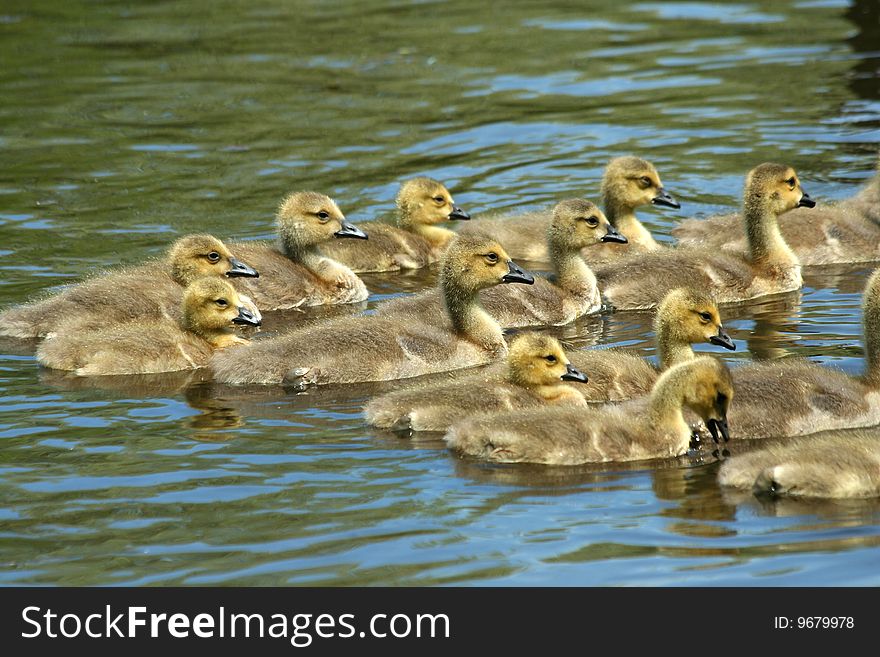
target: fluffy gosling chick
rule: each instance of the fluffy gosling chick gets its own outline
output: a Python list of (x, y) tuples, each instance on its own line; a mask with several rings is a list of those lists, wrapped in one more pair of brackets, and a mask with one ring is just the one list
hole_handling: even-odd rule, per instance
[(249, 295), (262, 310), (277, 310), (318, 305), (352, 303), (365, 300), (369, 294), (363, 283), (349, 267), (321, 254), (318, 246), (333, 239), (348, 239), (367, 240), (367, 234), (347, 221), (335, 202), (327, 196), (314, 192), (297, 192), (289, 195), (282, 202), (276, 215), (277, 245), (266, 242), (235, 242), (234, 249), (261, 271), (262, 275), (259, 279), (236, 282), (236, 289)]
[(583, 406), (585, 401), (575, 388), (564, 382), (568, 381), (587, 382), (587, 377), (571, 364), (558, 341), (550, 336), (534, 333), (524, 333), (516, 336), (510, 343), (506, 366), (495, 372), (473, 374), (451, 383), (432, 384), (395, 391), (372, 400), (365, 408), (365, 416), (368, 423), (381, 428), (414, 431), (445, 431), (450, 424), (464, 416), (476, 413), (518, 409), (547, 404)]
[(555, 465), (572, 465), (595, 462), (631, 461), (678, 456), (687, 453), (693, 432), (683, 417), (683, 408), (691, 409), (716, 433), (728, 437), (727, 413), (733, 394), (733, 386), (728, 367), (712, 357), (700, 357), (674, 366), (662, 374), (652, 390), (649, 407), (639, 412), (627, 412), (616, 406), (585, 410), (578, 408), (542, 408), (485, 416), (474, 416), (452, 425), (445, 437), (447, 443), (456, 453), (501, 462), (528, 462)]
[(369, 235), (369, 241), (359, 243), (343, 240), (336, 240), (324, 243), (320, 249), (323, 254), (347, 266), (356, 273), (392, 271), (421, 268), (438, 261), (449, 242), (455, 236), (454, 232), (439, 225), (448, 221), (470, 220), (469, 214), (455, 204), (449, 190), (441, 182), (425, 177), (418, 177), (403, 182), (396, 198), (397, 211), (397, 226), (377, 221), (361, 222), (358, 226)]
[(233, 326), (237, 324), (256, 326), (260, 323), (243, 305), (238, 294), (228, 282), (218, 278), (201, 278), (187, 287), (183, 297), (182, 319), (178, 322), (169, 318), (116, 325), (96, 330), (65, 333), (42, 343), (37, 352), (37, 362), (49, 368), (72, 371), (81, 376), (147, 374), (200, 368), (204, 366), (215, 351), (248, 342), (234, 333)]

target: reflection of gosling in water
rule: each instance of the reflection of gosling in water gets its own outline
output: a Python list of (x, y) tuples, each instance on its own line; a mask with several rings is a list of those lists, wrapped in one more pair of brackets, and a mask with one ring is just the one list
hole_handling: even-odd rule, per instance
[[(149, 261), (143, 264), (119, 269), (88, 279), (41, 300), (14, 307), (0, 313), (0, 335), (21, 338), (37, 338), (57, 333), (60, 325), (72, 326), (77, 321), (91, 328), (138, 320), (148, 321), (176, 315), (179, 311), (185, 286), (203, 276), (230, 277), (257, 277), (257, 272), (247, 264), (236, 259), (222, 241), (210, 235), (189, 235), (176, 240), (163, 259)], [(256, 315), (256, 307), (248, 300), (243, 300), (246, 306)]]
[(378, 427), (399, 430), (428, 431), (445, 431), (452, 422), (468, 414), (533, 407), (544, 403), (562, 405), (586, 405), (583, 397), (565, 381), (586, 381), (587, 377), (571, 365), (558, 341), (552, 337), (536, 333), (523, 333), (515, 337), (510, 344), (506, 367), (500, 372), (493, 374), (482, 373), (461, 378), (453, 383), (442, 383), (405, 389), (381, 396), (371, 401), (364, 410), (367, 422)]
[(557, 465), (573, 465), (592, 462), (631, 461), (679, 456), (687, 452), (693, 432), (683, 417), (683, 408), (690, 408), (716, 433), (728, 437), (726, 416), (734, 392), (728, 367), (712, 357), (699, 357), (672, 367), (660, 376), (652, 391), (649, 407), (640, 411), (624, 410), (617, 406), (592, 409), (572, 408), (544, 408), (470, 417), (453, 425), (444, 438), (449, 446), (460, 454), (504, 462), (530, 462)]
[(656, 250), (595, 270), (604, 297), (618, 309), (645, 309), (656, 305), (671, 288), (690, 287), (712, 292), (718, 303), (729, 303), (799, 289), (802, 285), (800, 264), (779, 233), (778, 215), (799, 206), (812, 207), (816, 204), (804, 193), (794, 169), (783, 165), (767, 163), (754, 167), (747, 177), (744, 196), (744, 218), (749, 247), (747, 255), (708, 249), (679, 248)]
[(719, 471), (718, 480), (720, 485), (753, 490), (755, 494), (820, 498), (863, 498), (880, 496), (880, 433), (876, 429), (833, 433), (795, 438), (785, 442), (733, 457), (723, 463)]
[(639, 356), (616, 349), (595, 349), (572, 352), (571, 358), (576, 367), (588, 373), (591, 381), (577, 386), (578, 391), (589, 401), (621, 401), (648, 394), (660, 374), (671, 366), (695, 358), (691, 344), (706, 342), (734, 350), (736, 346), (723, 328), (718, 308), (710, 295), (700, 291), (681, 288), (669, 292), (659, 306), (654, 321), (655, 337), (660, 366), (659, 371), (650, 362)]
[(184, 293), (182, 318), (179, 323), (169, 318), (147, 322), (121, 324), (92, 331), (81, 330), (62, 334), (42, 343), (37, 352), (37, 361), (49, 368), (72, 371), (81, 376), (104, 375), (147, 374), (199, 368), (205, 366), (214, 351), (248, 342), (234, 333), (233, 324), (259, 325), (259, 321), (242, 304), (239, 296), (229, 282), (216, 278), (202, 278), (189, 285)]
[[(581, 255), (581, 248), (587, 247), (585, 254), (605, 243), (623, 244), (625, 240), (611, 225), (595, 204), (582, 199), (570, 199), (558, 203), (554, 208), (552, 221), (547, 230), (547, 236), (554, 272), (550, 277), (537, 277), (531, 286), (495, 286), (480, 293), (480, 300), (487, 312), (503, 327), (513, 327), (543, 325), (564, 325), (586, 314), (598, 312), (601, 308), (601, 300), (595, 276)], [(436, 293), (419, 295), (393, 300), (380, 307), (380, 313), (387, 308), (417, 308), (421, 312), (441, 312), (441, 297)]]
[(299, 389), (312, 384), (351, 383), (393, 380), (485, 364), (505, 354), (507, 350), (501, 328), (479, 305), (478, 291), (504, 283), (531, 283), (534, 279), (511, 261), (501, 246), (492, 240), (476, 236), (459, 236), (451, 242), (441, 262), (440, 285), (445, 311), (441, 313), (399, 309), (370, 316), (348, 317), (311, 326), (270, 339), (257, 341), (240, 349), (217, 355), (212, 364), (216, 381), (233, 384), (288, 384)]
[[(803, 265), (864, 262), (880, 260), (880, 159), (877, 160), (878, 171), (866, 187), (853, 196), (838, 203), (825, 204), (813, 211), (797, 208), (780, 218), (780, 229), (782, 236)], [(714, 248), (743, 252), (748, 248), (742, 235), (740, 215), (734, 213), (705, 219), (692, 219), (683, 222), (671, 232), (681, 245)]]
[[(638, 157), (626, 156), (612, 159), (608, 164), (602, 177), (601, 194), (605, 214), (613, 227), (629, 241), (624, 247), (614, 244), (598, 247), (591, 247), (586, 255), (590, 263), (595, 265), (613, 262), (631, 254), (654, 250), (661, 247), (635, 215), (636, 208), (651, 204), (664, 207), (679, 208), (680, 206), (663, 187), (657, 170), (651, 163)], [(542, 235), (552, 220), (552, 214), (547, 210), (474, 220), (468, 225), (462, 227), (461, 233), (482, 233), (490, 236), (505, 245), (512, 257), (533, 260), (548, 260), (550, 255), (547, 245), (537, 237)]]
[(257, 306), (265, 311), (318, 305), (351, 303), (365, 300), (369, 294), (362, 281), (350, 268), (319, 253), (319, 245), (334, 239), (354, 238), (359, 241), (367, 239), (367, 235), (353, 224), (348, 223), (336, 203), (325, 195), (313, 192), (296, 192), (286, 197), (279, 208), (276, 218), (277, 244), (259, 241), (233, 242), (233, 249), (261, 272), (260, 279), (237, 282), (236, 288), (252, 297)]
[(452, 231), (439, 225), (447, 221), (471, 219), (466, 212), (455, 205), (451, 194), (443, 184), (430, 178), (420, 177), (405, 181), (401, 186), (396, 199), (398, 211), (396, 226), (377, 221), (361, 222), (357, 226), (367, 233), (370, 238), (365, 242), (355, 242), (347, 240), (335, 240), (323, 243), (320, 248), (321, 253), (349, 267), (355, 272), (377, 272), (421, 268), (438, 261), (449, 242), (456, 234)]

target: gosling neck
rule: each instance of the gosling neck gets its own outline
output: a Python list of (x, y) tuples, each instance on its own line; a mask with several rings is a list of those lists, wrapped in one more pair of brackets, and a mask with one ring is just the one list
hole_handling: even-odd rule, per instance
[(221, 349), (231, 345), (241, 343), (247, 341), (236, 335), (232, 328), (223, 328), (219, 329), (215, 328), (207, 329), (199, 325), (197, 321), (192, 316), (185, 312), (184, 315), (182, 325), (185, 330), (192, 333), (209, 343), (213, 349)]
[(664, 434), (678, 436), (684, 443), (685, 450), (690, 440), (691, 430), (684, 418), (682, 409), (685, 396), (684, 389), (691, 374), (689, 368), (679, 368), (661, 375), (651, 395), (649, 415), (649, 421), (650, 429)]
[(303, 244), (294, 239), (293, 236), (281, 230), (278, 237), (278, 247), (287, 258), (294, 262), (300, 263), (310, 270), (317, 268), (324, 259), (317, 249), (317, 245), (311, 244)]
[(597, 278), (581, 256), (578, 248), (573, 249), (570, 245), (562, 243), (551, 234), (548, 238), (548, 247), (550, 259), (552, 263), (556, 277), (556, 284), (564, 290), (580, 295), (597, 290)]
[(763, 267), (792, 267), (800, 264), (797, 258), (788, 246), (781, 234), (778, 223), (778, 215), (767, 207), (766, 198), (760, 192), (746, 192), (744, 204), (744, 217), (750, 257), (753, 264)]
[(451, 272), (445, 268), (441, 274), (441, 292), (445, 307), (454, 331), (462, 337), (478, 345), (482, 348), (494, 354), (506, 353), (506, 346), (500, 326), (481, 306), (478, 299), (478, 291), (467, 288), (456, 283)]
[(875, 276), (870, 279), (869, 286), (865, 294), (865, 301), (863, 305), (863, 322), (866, 358), (866, 369), (864, 377), (867, 384), (874, 388), (880, 388), (880, 344), (877, 343), (880, 339), (880, 279)]
[(663, 372), (673, 365), (688, 361), (694, 359), (694, 353), (690, 343), (682, 340), (674, 334), (669, 325), (669, 322), (659, 318), (655, 326), (656, 339), (660, 364), (660, 368)]
[(603, 203), (605, 214), (612, 226), (626, 237), (630, 245), (636, 245), (650, 249), (660, 248), (650, 233), (635, 215), (635, 209), (632, 205), (622, 202), (613, 192), (605, 191), (603, 195)]
[(452, 231), (440, 226), (417, 223), (412, 223), (408, 225), (401, 224), (402, 227), (422, 237), (426, 240), (434, 247), (445, 247), (448, 243), (456, 234)]

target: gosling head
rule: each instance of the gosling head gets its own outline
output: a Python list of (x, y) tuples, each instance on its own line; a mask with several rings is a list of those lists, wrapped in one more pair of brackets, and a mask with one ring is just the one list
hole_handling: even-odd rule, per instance
[(234, 324), (260, 326), (260, 321), (243, 304), (238, 294), (229, 282), (215, 277), (205, 277), (195, 281), (186, 288), (183, 300), (183, 323), (186, 328), (200, 335), (207, 336), (229, 331)]
[(314, 192), (295, 192), (286, 197), (282, 202), (277, 212), (276, 219), (278, 233), (283, 247), (288, 254), (307, 250), (323, 242), (336, 238), (350, 238), (367, 239), (367, 235), (353, 224), (347, 222), (343, 214), (334, 201), (325, 195)]
[(438, 181), (427, 177), (417, 177), (403, 182), (396, 198), (396, 204), (399, 210), (399, 224), (403, 227), (408, 227), (416, 225), (433, 225), (453, 220), (470, 220), (470, 215), (461, 208), (455, 205), (452, 196), (446, 187)]
[(568, 199), (560, 202), (554, 207), (552, 220), (548, 228), (548, 241), (557, 249), (563, 249), (576, 252), (585, 247), (601, 243), (627, 243), (627, 238), (618, 232), (610, 223), (603, 212), (593, 203), (584, 199)]
[(685, 388), (683, 403), (700, 416), (717, 443), (720, 434), (726, 443), (729, 439), (729, 429), (727, 419), (730, 403), (734, 394), (732, 377), (727, 366), (719, 360), (711, 357), (700, 357), (691, 361), (678, 365), (673, 368), (688, 368), (689, 378)]
[(234, 258), (222, 241), (210, 235), (190, 235), (176, 240), (169, 250), (168, 256), (171, 266), (172, 278), (180, 284), (186, 286), (198, 278), (207, 276), (248, 277), (257, 277), (258, 273), (248, 265)]
[(658, 308), (654, 324), (656, 333), (662, 334), (678, 344), (692, 344), (706, 342), (732, 350), (736, 349), (735, 344), (723, 327), (717, 305), (710, 294), (694, 289), (679, 288), (669, 292), (662, 301)]
[(486, 236), (478, 235), (458, 235), (450, 243), (443, 257), (440, 277), (443, 288), (448, 291), (454, 289), (469, 293), (475, 293), (482, 289), (505, 283), (519, 283), (530, 284), (534, 283), (534, 277), (513, 262), (498, 242)]
[(529, 332), (517, 335), (510, 344), (508, 356), (508, 370), (511, 381), (523, 386), (548, 386), (558, 384), (560, 380), (565, 381), (588, 382), (588, 377), (572, 365), (558, 341), (554, 338), (540, 333)]
[(649, 161), (633, 156), (623, 156), (611, 160), (605, 170), (602, 181), (602, 193), (606, 209), (613, 208), (619, 211), (631, 211), (640, 206), (651, 204), (678, 209), (681, 205), (664, 189), (657, 170)]
[(794, 169), (789, 166), (773, 163), (763, 163), (750, 171), (746, 179), (744, 196), (746, 205), (760, 208), (773, 214), (778, 215), (798, 207), (814, 208), (816, 203), (802, 188), (798, 177)]

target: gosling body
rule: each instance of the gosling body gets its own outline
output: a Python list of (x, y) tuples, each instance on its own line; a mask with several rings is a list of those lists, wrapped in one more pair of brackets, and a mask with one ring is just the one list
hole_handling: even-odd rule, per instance
[(37, 362), (48, 368), (71, 371), (80, 376), (148, 374), (201, 368), (205, 366), (215, 351), (248, 342), (233, 332), (233, 324), (259, 325), (259, 321), (243, 305), (238, 294), (228, 282), (217, 278), (201, 278), (187, 287), (183, 297), (181, 319), (177, 321), (170, 318), (133, 322), (106, 327), (93, 331), (69, 331), (44, 341), (37, 350)]
[(711, 291), (719, 303), (730, 303), (798, 289), (802, 286), (801, 267), (797, 258), (787, 245), (779, 232), (778, 215), (799, 206), (812, 208), (815, 204), (803, 190), (793, 169), (784, 165), (765, 163), (753, 169), (747, 177), (744, 198), (744, 216), (749, 252), (742, 255), (705, 249), (678, 248), (646, 253), (600, 268), (596, 272), (604, 296), (616, 308), (622, 310), (646, 309), (655, 306), (669, 290), (678, 287), (690, 287)]
[[(880, 171), (869, 183), (853, 197), (812, 210), (797, 208), (780, 218), (780, 231), (786, 242), (803, 265), (816, 265), (865, 262), (880, 260)], [(737, 212), (705, 219), (693, 219), (682, 222), (671, 232), (681, 246), (706, 247), (742, 253), (747, 251), (748, 246), (740, 228), (742, 219)]]
[(867, 498), (880, 496), (880, 434), (875, 430), (866, 431), (862, 430), (801, 437), (730, 458), (723, 463), (718, 474), (718, 481), (723, 486), (751, 490), (758, 495), (782, 496), (812, 498)]
[[(176, 240), (163, 259), (149, 261), (140, 265), (113, 270), (93, 277), (40, 300), (13, 307), (0, 313), (0, 335), (18, 338), (41, 338), (57, 334), (60, 327), (79, 324), (90, 329), (138, 320), (148, 321), (178, 316), (185, 286), (202, 276), (229, 277), (255, 277), (259, 274), (250, 265), (235, 258), (223, 242), (211, 235), (190, 235)], [(242, 302), (256, 313), (251, 301), (246, 299)]]
[(701, 419), (723, 433), (727, 431), (726, 416), (733, 394), (733, 387), (727, 366), (711, 357), (699, 357), (672, 367), (659, 378), (652, 390), (650, 404), (642, 412), (632, 413), (615, 406), (592, 409), (546, 408), (472, 417), (453, 425), (445, 437), (447, 443), (456, 453), (501, 462), (526, 462), (561, 465), (616, 461), (620, 462), (679, 456), (687, 452), (691, 438), (691, 429), (683, 417), (683, 409), (688, 408), (697, 413)]
[[(628, 255), (661, 249), (648, 230), (638, 219), (635, 213), (636, 209), (648, 205), (676, 208), (680, 207), (673, 197), (664, 189), (656, 168), (649, 162), (637, 157), (625, 156), (612, 159), (604, 171), (601, 186), (601, 195), (605, 213), (612, 226), (629, 241), (625, 246), (614, 244), (590, 248), (587, 256), (591, 264), (596, 265), (614, 262)], [(546, 230), (553, 218), (552, 209), (503, 216), (475, 219), (460, 232), (480, 232), (494, 238), (507, 248), (512, 257), (540, 261), (547, 261), (551, 255), (547, 244), (535, 238)]]
[(414, 431), (444, 431), (455, 421), (469, 414), (529, 408), (545, 404), (583, 406), (586, 402), (576, 389), (564, 382), (571, 381), (587, 382), (587, 377), (572, 365), (557, 340), (549, 336), (533, 333), (525, 333), (517, 336), (511, 342), (505, 367), (460, 378), (455, 382), (425, 385), (393, 392), (374, 399), (365, 407), (365, 416), (368, 423), (381, 428)]
[(261, 310), (278, 310), (320, 305), (353, 303), (365, 300), (369, 293), (360, 278), (348, 267), (320, 253), (319, 246), (327, 241), (339, 239), (367, 240), (367, 234), (348, 222), (334, 201), (325, 195), (313, 192), (295, 192), (284, 199), (277, 212), (276, 221), (278, 239), (276, 244), (259, 241), (242, 241), (233, 243), (233, 248), (262, 272), (259, 279), (239, 280), (236, 284), (236, 289), (250, 297)]
[(370, 236), (367, 242), (356, 242), (348, 240), (334, 240), (323, 244), (320, 248), (322, 254), (349, 267), (353, 272), (380, 272), (422, 268), (438, 261), (449, 242), (456, 234), (452, 231), (439, 225), (444, 222), (470, 219), (468, 213), (456, 205), (448, 189), (440, 182), (425, 176), (404, 181), (396, 197), (397, 215), (397, 225), (375, 221), (359, 223), (359, 227)]
[(504, 283), (531, 283), (533, 278), (511, 261), (499, 244), (486, 238), (470, 236), (455, 238), (442, 259), (440, 282), (444, 304), (444, 313), (424, 312), (415, 306), (372, 316), (352, 317), (313, 326), (271, 339), (255, 342), (241, 349), (215, 357), (212, 365), (217, 381), (230, 384), (287, 384), (295, 388), (333, 383), (351, 383), (399, 379), (483, 364), (506, 354), (507, 349), (500, 327), (480, 306), (477, 294), (480, 289)]

